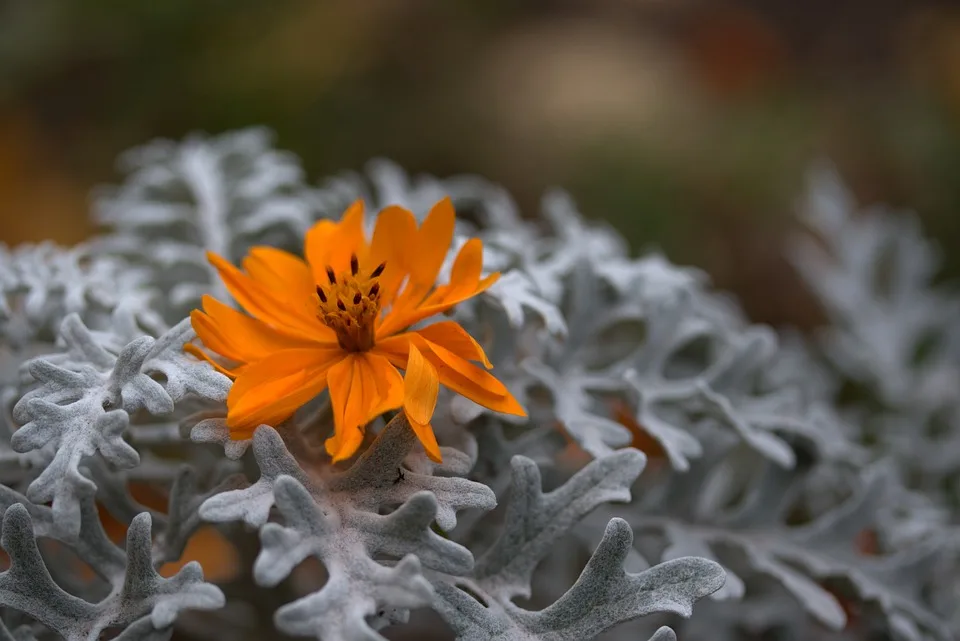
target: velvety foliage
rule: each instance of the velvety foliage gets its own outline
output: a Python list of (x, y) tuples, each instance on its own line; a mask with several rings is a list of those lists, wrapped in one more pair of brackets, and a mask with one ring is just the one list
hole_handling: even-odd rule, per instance
[[(0, 575), (0, 639), (167, 639), (177, 630), (189, 639), (314, 637), (322, 641), (377, 641), (385, 638), (526, 641), (608, 640), (879, 639), (948, 641), (960, 634), (960, 455), (960, 298), (936, 282), (937, 253), (912, 216), (875, 208), (860, 212), (830, 167), (816, 166), (799, 217), (809, 229), (787, 249), (831, 320), (812, 338), (749, 323), (734, 302), (713, 290), (704, 274), (654, 253), (633, 257), (616, 231), (582, 216), (567, 193), (548, 191), (538, 216), (523, 216), (505, 190), (478, 177), (410, 177), (387, 160), (313, 185), (306, 183), (295, 158), (273, 149), (260, 129), (150, 144), (123, 156), (124, 183), (98, 192), (94, 215), (104, 232), (81, 247), (0, 247), (0, 503), (4, 510), (1, 543), (11, 563)], [(259, 425), (249, 441), (231, 440), (224, 405), (232, 381), (182, 349), (197, 340), (185, 315), (204, 292), (224, 295), (204, 259), (207, 250), (238, 261), (252, 244), (297, 249), (308, 226), (362, 197), (371, 212), (399, 203), (420, 217), (447, 195), (458, 211), (456, 236), (439, 279), (448, 277), (456, 252), (470, 236), (484, 241), (484, 272), (501, 271), (499, 283), (450, 312), (492, 359), (495, 374), (527, 409), (529, 419), (502, 416), (444, 390), (432, 421), (444, 461), (428, 459), (402, 412), (373, 420), (357, 457), (334, 465), (322, 447), (334, 421), (324, 393), (280, 425)], [(213, 557), (229, 547), (235, 571), (212, 583)], [(203, 530), (219, 532), (215, 549), (197, 551)]]

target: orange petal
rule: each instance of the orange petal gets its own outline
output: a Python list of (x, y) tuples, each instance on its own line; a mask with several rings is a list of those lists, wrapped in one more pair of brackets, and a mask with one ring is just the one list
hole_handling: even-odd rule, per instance
[(327, 375), (335, 425), (335, 436), (327, 441), (327, 450), (334, 458), (334, 462), (353, 456), (361, 441), (363, 428), (369, 421), (386, 411), (400, 407), (403, 402), (403, 378), (384, 356), (371, 353), (352, 353), (331, 368)]
[(403, 249), (406, 263), (409, 270), (409, 277), (401, 293), (397, 298), (392, 313), (403, 313), (417, 307), (431, 291), (436, 283), (437, 276), (449, 250), (455, 227), (455, 214), (449, 198), (445, 198), (434, 205), (417, 232), (415, 241)]
[(302, 259), (287, 252), (273, 247), (265, 246), (256, 246), (251, 248), (243, 262), (243, 268), (251, 277), (275, 292), (289, 292), (292, 298), (300, 299), (304, 297), (308, 298), (315, 293), (315, 283), (309, 266)]
[(407, 415), (408, 423), (420, 442), (423, 446), (429, 458), (435, 462), (442, 463), (442, 457), (439, 445), (437, 442), (435, 434), (430, 424), (420, 424), (411, 419), (408, 413)]
[(450, 284), (455, 285), (462, 283), (468, 284), (471, 289), (475, 288), (481, 276), (483, 259), (483, 248), (482, 241), (477, 238), (470, 238), (459, 250), (451, 269)]
[[(396, 307), (390, 310), (376, 329), (377, 340), (380, 340), (407, 328), (421, 321), (445, 312), (458, 304), (483, 292), (496, 282), (499, 277), (499, 273), (494, 273), (481, 280), (474, 289), (459, 288), (453, 292), (448, 284), (436, 290), (422, 306), (412, 308)], [(443, 302), (430, 303), (436, 299)]]
[(304, 240), (304, 253), (312, 274), (313, 279), (315, 284), (326, 283), (326, 267), (329, 263), (330, 257), (330, 249), (339, 224), (335, 221), (323, 219), (318, 221), (306, 232)]
[(313, 340), (319, 335), (323, 336), (325, 327), (316, 317), (306, 314), (304, 310), (286, 305), (267, 288), (239, 270), (228, 261), (209, 251), (207, 257), (218, 271), (229, 292), (249, 313), (278, 331), (291, 336)]
[(371, 352), (383, 356), (389, 360), (393, 365), (406, 370), (410, 345), (410, 332), (378, 339)]
[[(349, 354), (339, 363), (335, 365), (328, 371), (327, 379), (334, 419), (334, 434), (325, 441), (325, 447), (327, 451), (333, 458), (335, 463), (350, 457), (346, 452), (351, 450), (356, 451), (363, 439), (363, 425), (347, 423), (344, 416), (351, 392), (356, 393), (363, 391), (354, 389), (355, 363), (354, 365), (355, 354)], [(362, 384), (362, 380), (357, 383)]]
[(325, 448), (327, 452), (331, 457), (334, 464), (351, 458), (357, 451), (362, 443), (364, 436), (364, 431), (363, 427), (358, 425), (351, 428), (337, 429), (333, 435), (325, 440)]
[(439, 305), (455, 299), (459, 302), (475, 295), (479, 286), (482, 269), (483, 253), (483, 245), (480, 239), (473, 238), (466, 242), (459, 251), (452, 266), (450, 280), (448, 284), (437, 288), (435, 292), (425, 301), (424, 306)]
[(291, 315), (300, 319), (310, 327), (319, 326), (326, 335), (324, 339), (328, 341), (335, 340), (332, 332), (326, 332), (326, 327), (316, 323), (316, 311), (317, 303), (315, 286), (310, 268), (301, 258), (277, 248), (266, 246), (256, 246), (251, 248), (242, 262), (243, 269), (253, 280), (262, 284), (267, 292)]
[(423, 344), (418, 346), (425, 350), (424, 355), (436, 368), (441, 383), (447, 387), (483, 406), (498, 412), (520, 416), (526, 416), (526, 412), (502, 383), (490, 373), (474, 365), (441, 346), (426, 340), (412, 332), (412, 340)]
[(415, 331), (429, 341), (438, 344), (464, 359), (481, 362), (487, 369), (491, 369), (492, 365), (488, 359), (483, 349), (477, 341), (456, 322), (448, 320), (434, 323)]
[(482, 241), (474, 238), (466, 242), (458, 253), (451, 270), (450, 282), (437, 288), (425, 299), (412, 300), (406, 289), (395, 307), (383, 319), (377, 330), (377, 337), (387, 336), (432, 316), (446, 311), (457, 304), (482, 292), (492, 285), (499, 277), (498, 273), (492, 274), (481, 280), (483, 253)]
[(349, 206), (343, 215), (340, 222), (325, 220), (318, 221), (305, 235), (305, 255), (310, 266), (316, 284), (326, 282), (326, 267), (331, 266), (337, 274), (349, 270), (351, 254), (355, 254), (361, 259), (365, 259), (368, 249), (364, 233), (364, 205), (362, 200), (357, 200)]
[(398, 206), (390, 206), (383, 209), (378, 216), (372, 240), (369, 261), (372, 269), (384, 262), (386, 266), (380, 279), (381, 287), (381, 302), (385, 306), (391, 303), (401, 283), (409, 272), (409, 259), (407, 255), (412, 247), (416, 246), (417, 232), (416, 219), (410, 211)]
[(333, 248), (332, 265), (339, 271), (349, 270), (351, 254), (356, 254), (361, 260), (365, 259), (369, 249), (365, 236), (364, 221), (364, 204), (362, 200), (357, 200), (347, 209), (341, 219), (339, 245)]
[(232, 369), (226, 367), (217, 362), (208, 354), (192, 343), (187, 343), (183, 345), (183, 350), (199, 359), (207, 362), (215, 368), (219, 372), (233, 379), (236, 377), (243, 368), (242, 366)]
[(456, 216), (452, 202), (448, 196), (435, 204), (425, 218), (418, 231), (415, 251), (409, 256), (411, 280), (416, 283), (426, 285), (432, 288), (436, 281), (438, 273), (448, 253), (454, 233)]
[(265, 323), (242, 313), (222, 303), (209, 295), (202, 297), (203, 311), (195, 310), (191, 314), (192, 324), (206, 347), (232, 360), (246, 363), (264, 358), (280, 350), (309, 347), (322, 344), (333, 345), (336, 340), (331, 329), (322, 326), (315, 341), (297, 338), (278, 332)]
[[(223, 334), (220, 327), (211, 317), (200, 310), (195, 309), (190, 312), (191, 324), (204, 346), (229, 360), (240, 362), (246, 362), (246, 355)], [(201, 356), (194, 354), (207, 360), (207, 355)], [(200, 350), (194, 345), (190, 345), (195, 349)]]
[(435, 368), (423, 356), (417, 347), (410, 344), (407, 366), (404, 377), (404, 410), (411, 427), (431, 459), (438, 462), (442, 461), (440, 450), (431, 426), (430, 421), (435, 410), (439, 389), (439, 379)]
[(386, 358), (369, 352), (364, 354), (365, 369), (371, 379), (376, 381), (376, 387), (378, 402), (373, 405), (368, 414), (366, 420), (368, 422), (387, 411), (396, 409), (402, 406), (404, 395), (403, 379), (400, 373)]
[(343, 357), (343, 352), (338, 348), (286, 349), (247, 366), (236, 380), (228, 395), (227, 402), (228, 409), (227, 422), (235, 439), (248, 438), (259, 424), (275, 425), (290, 417), (298, 408), (321, 392), (326, 387), (328, 370)]
[[(283, 377), (313, 369), (327, 369), (347, 357), (344, 351), (338, 347), (319, 347), (315, 348), (303, 348), (283, 350), (250, 365), (251, 375), (238, 379), (231, 390), (230, 395), (234, 397), (234, 401), (276, 378)], [(232, 403), (228, 397), (228, 406)]]
[(472, 364), (440, 345), (427, 340), (417, 332), (408, 332), (379, 340), (374, 348), (375, 352), (387, 358), (397, 367), (407, 368), (411, 346), (414, 342), (426, 359), (436, 368), (441, 384), (485, 407), (499, 412), (521, 416), (526, 416), (526, 412), (502, 383), (488, 372)]
[(417, 347), (411, 343), (409, 350), (408, 361), (404, 376), (404, 398), (403, 407), (410, 420), (422, 425), (429, 424), (435, 410), (439, 389), (439, 379), (435, 368), (424, 357)]

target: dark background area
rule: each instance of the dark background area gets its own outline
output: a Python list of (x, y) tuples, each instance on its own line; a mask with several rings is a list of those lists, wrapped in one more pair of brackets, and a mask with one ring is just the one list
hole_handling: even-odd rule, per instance
[(586, 214), (617, 225), (635, 247), (660, 246), (673, 261), (705, 267), (719, 287), (734, 291), (755, 320), (810, 326), (818, 312), (783, 257), (784, 240), (796, 229), (792, 215), (811, 161), (832, 158), (860, 200), (918, 210), (929, 233), (943, 244), (950, 274), (960, 273), (960, 257), (952, 250), (960, 239), (960, 120), (960, 3), (913, 0), (760, 0), (737, 2), (682, 0), (341, 0), (164, 0), (158, 3), (123, 0), (0, 0), (0, 240), (10, 243), (51, 238), (64, 243), (78, 242), (92, 231), (86, 217), (90, 187), (118, 179), (113, 162), (120, 151), (158, 136), (179, 138), (194, 130), (217, 132), (260, 123), (277, 131), (277, 144), (300, 155), (311, 181), (385, 155), (415, 173), (479, 173), (508, 187), (531, 216), (545, 187), (560, 185), (571, 191)]

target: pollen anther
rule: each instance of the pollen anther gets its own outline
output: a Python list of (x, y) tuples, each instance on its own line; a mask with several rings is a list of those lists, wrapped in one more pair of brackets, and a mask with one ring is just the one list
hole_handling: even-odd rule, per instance
[(381, 263), (371, 273), (363, 270), (356, 255), (350, 255), (350, 273), (340, 272), (339, 279), (335, 269), (331, 266), (326, 267), (326, 276), (330, 283), (328, 286), (317, 286), (317, 293), (319, 297), (318, 318), (326, 325), (335, 331), (339, 345), (347, 351), (359, 352), (368, 350), (374, 346), (376, 322), (380, 312), (380, 285), (378, 278), (384, 271), (385, 263)]

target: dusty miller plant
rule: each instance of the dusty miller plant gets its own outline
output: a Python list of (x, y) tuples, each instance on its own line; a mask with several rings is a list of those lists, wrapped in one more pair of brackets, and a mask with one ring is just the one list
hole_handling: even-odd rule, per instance
[[(937, 254), (910, 215), (859, 210), (829, 166), (815, 168), (800, 214), (807, 228), (788, 249), (831, 321), (812, 338), (753, 324), (696, 269), (674, 266), (656, 252), (634, 257), (616, 231), (581, 215), (568, 194), (550, 191), (536, 215), (523, 216), (505, 190), (478, 177), (411, 177), (389, 161), (308, 185), (294, 156), (272, 149), (268, 132), (259, 129), (179, 141), (158, 141), (123, 155), (124, 182), (98, 192), (93, 215), (104, 231), (80, 247), (0, 246), (0, 502), (4, 509), (0, 542), (9, 560), (0, 576), (0, 639), (213, 639), (315, 638), (323, 641), (436, 640), (567, 641), (591, 639), (845, 639), (950, 640), (960, 634), (957, 523), (960, 518), (960, 332), (957, 297), (933, 281)], [(322, 394), (283, 425), (260, 425), (249, 441), (231, 441), (224, 419), (230, 380), (182, 350), (195, 336), (186, 315), (204, 293), (222, 293), (203, 256), (210, 250), (235, 260), (257, 243), (295, 249), (308, 226), (362, 197), (372, 211), (397, 203), (421, 216), (444, 195), (458, 208), (458, 239), (476, 235), (484, 241), (485, 268), (503, 273), (495, 287), (454, 309), (456, 320), (483, 344), (501, 379), (528, 410), (529, 420), (506, 419), (449, 392), (442, 395), (433, 422), (443, 453), (442, 465), (428, 459), (401, 414), (376, 421), (360, 455), (333, 466), (320, 444), (331, 429), (329, 406)], [(169, 571), (203, 525), (218, 527), (236, 551), (237, 573), (217, 584), (204, 579), (204, 557)], [(165, 508), (145, 505), (132, 490), (145, 485), (164, 496)], [(106, 521), (121, 523), (125, 537), (109, 536)]]

